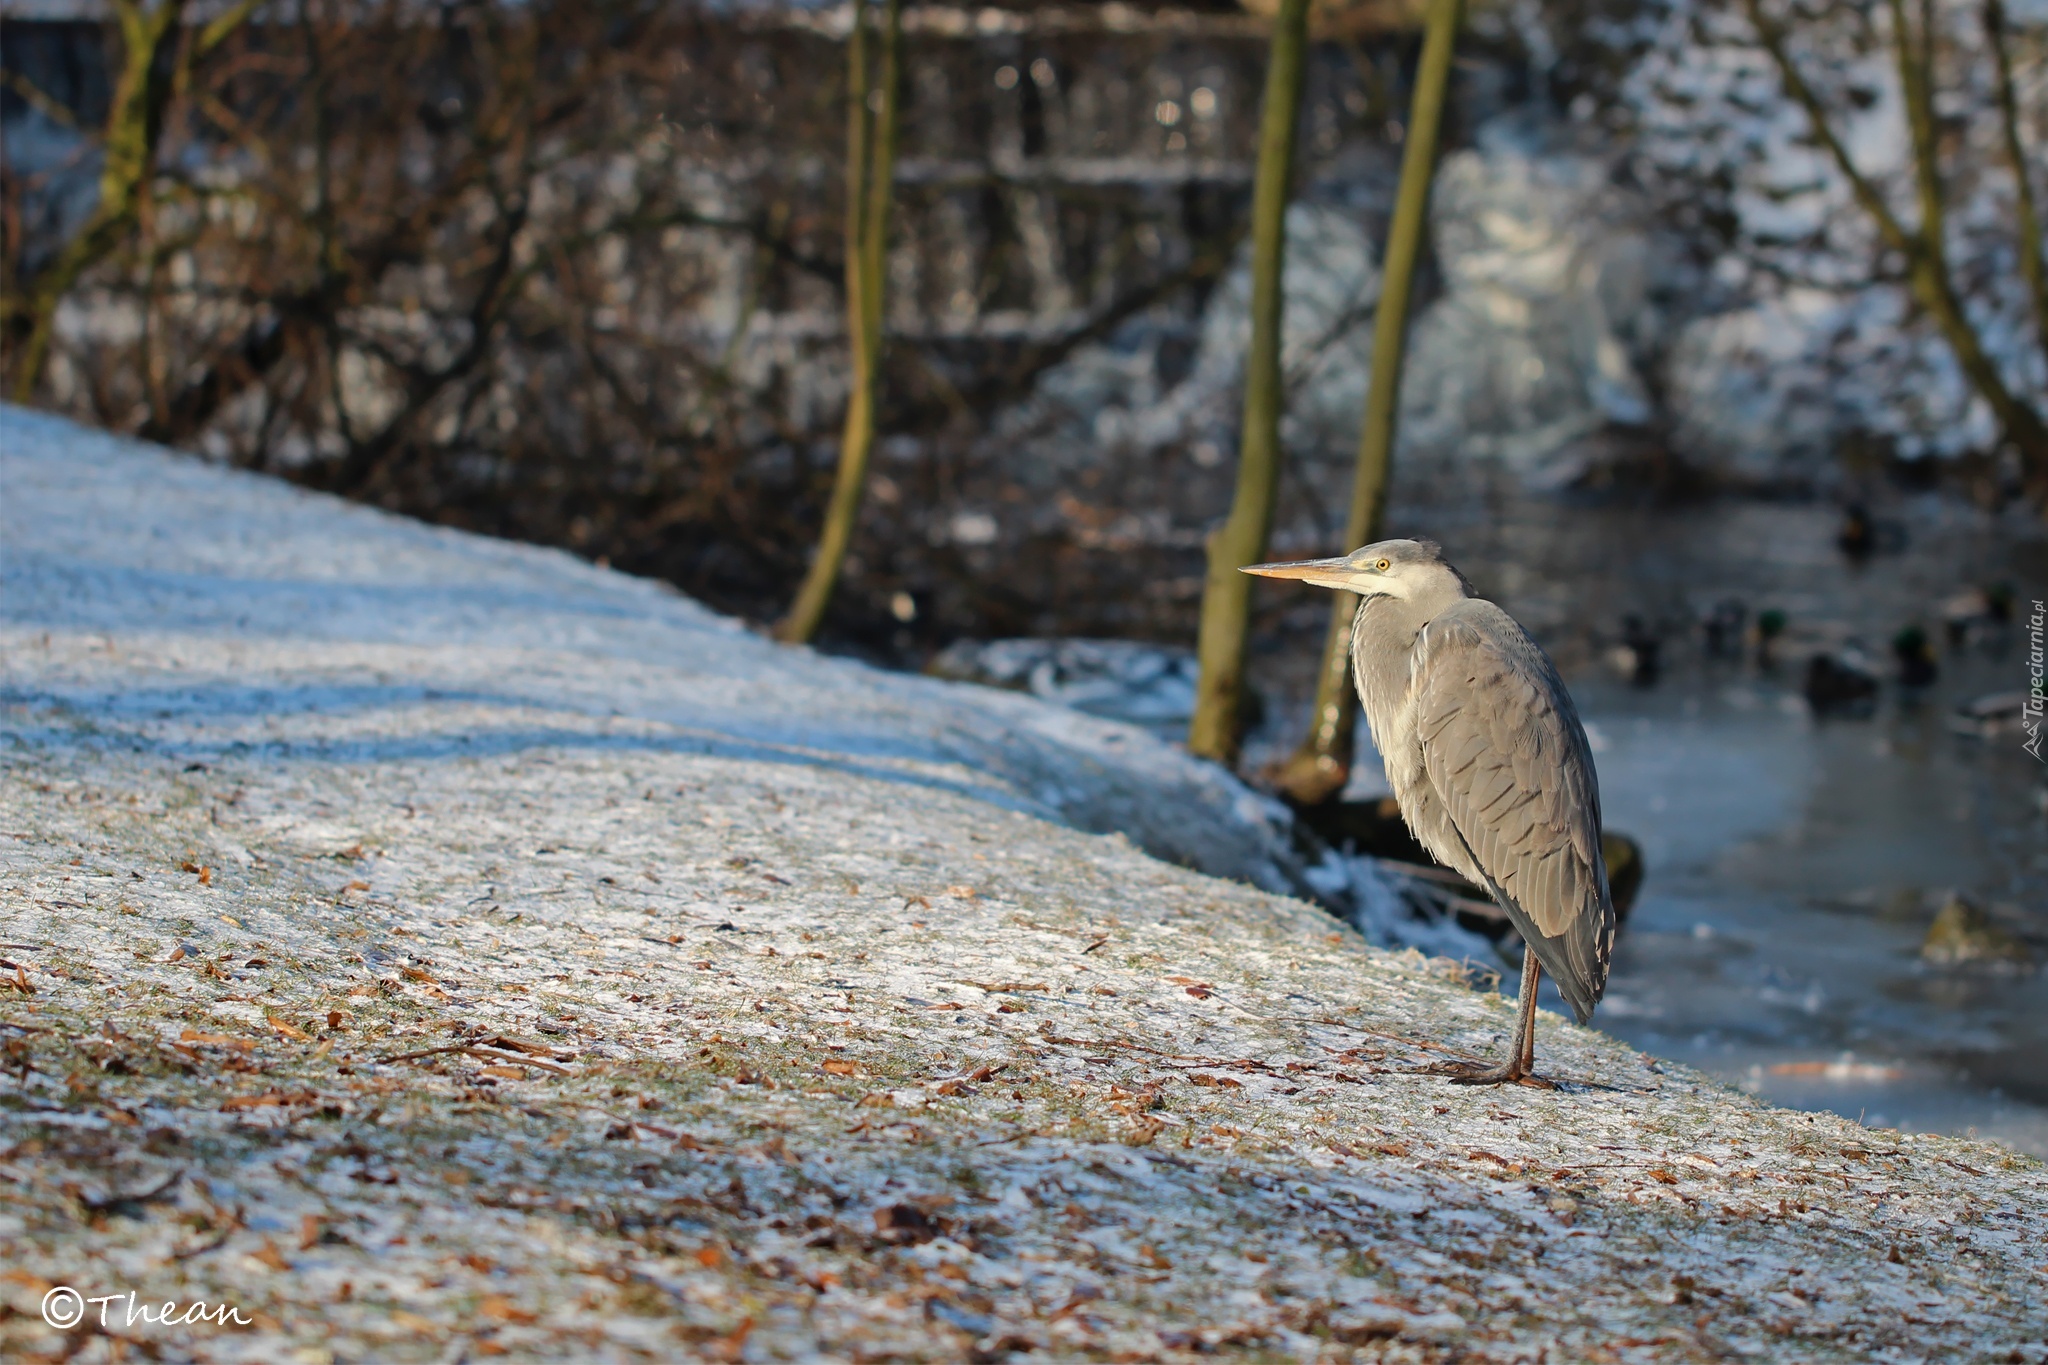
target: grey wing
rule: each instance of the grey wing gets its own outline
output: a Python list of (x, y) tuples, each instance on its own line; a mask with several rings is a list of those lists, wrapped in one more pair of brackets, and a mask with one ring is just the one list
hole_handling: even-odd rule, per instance
[(1415, 733), (1429, 780), (1471, 858), (1582, 1023), (1590, 1016), (1604, 990), (1614, 933), (1614, 918), (1601, 849), (1598, 785), (1583, 727), (1553, 663), (1507, 614), (1490, 602), (1468, 598), (1436, 617), (1418, 640), (1412, 691)]

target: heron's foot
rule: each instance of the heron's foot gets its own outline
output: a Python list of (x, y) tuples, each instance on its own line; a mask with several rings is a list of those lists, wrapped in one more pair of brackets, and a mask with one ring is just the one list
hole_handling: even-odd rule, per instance
[(1432, 1073), (1448, 1076), (1455, 1085), (1489, 1085), (1516, 1084), (1543, 1089), (1556, 1089), (1555, 1085), (1514, 1063), (1508, 1063), (1492, 1066), (1471, 1062), (1451, 1061), (1429, 1068)]

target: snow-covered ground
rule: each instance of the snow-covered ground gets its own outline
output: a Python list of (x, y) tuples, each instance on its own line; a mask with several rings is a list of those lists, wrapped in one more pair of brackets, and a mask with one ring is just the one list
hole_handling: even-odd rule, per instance
[(1309, 1358), (1919, 1359), (2048, 1356), (2048, 1173), (2027, 1157), (1775, 1109), (1546, 1015), (1538, 1061), (1559, 1089), (1464, 1090), (1419, 1068), (1499, 1048), (1511, 1011), (1419, 955), (1381, 952), (1282, 889), (1304, 875), (1255, 797), (1139, 732), (992, 690), (897, 676), (770, 645), (676, 596), (551, 553), (434, 530), (0, 409), (0, 962), (0, 1337), (0, 1355), (112, 1359), (96, 1313), (68, 1340), (36, 1312), (50, 1289), (234, 1305), (252, 1326), (152, 1325), (111, 1304), (104, 1333), (169, 1358), (321, 1361), (482, 1358), (1176, 1358), (1202, 1350)]
[(92, 652), (67, 664), (61, 644), (38, 671), (43, 696), (139, 730), (194, 760), (259, 750), (278, 758), (474, 757), (544, 745), (593, 750), (652, 749), (836, 768), (913, 786), (941, 788), (1095, 831), (1121, 830), (1161, 857), (1279, 889), (1290, 886), (1291, 855), (1260, 800), (1216, 770), (1117, 726), (999, 692), (955, 687), (778, 647), (658, 584), (598, 570), (569, 557), (440, 530), (119, 443), (17, 409), (4, 415), (8, 625), (30, 637), (123, 639), (115, 667)]

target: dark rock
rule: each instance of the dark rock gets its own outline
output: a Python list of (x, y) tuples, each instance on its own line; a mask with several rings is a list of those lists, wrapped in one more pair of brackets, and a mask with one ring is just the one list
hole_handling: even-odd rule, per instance
[(1602, 831), (1602, 851), (1609, 879), (1610, 895), (1616, 911), (1617, 925), (1624, 923), (1644, 881), (1646, 869), (1640, 846), (1629, 836), (1611, 831)]
[(1909, 626), (1897, 633), (1892, 642), (1892, 648), (1899, 665), (1899, 682), (1907, 688), (1923, 688), (1931, 685), (1938, 676), (1938, 665), (1925, 631), (1917, 626)]
[(1976, 965), (2022, 969), (2032, 965), (2032, 954), (2023, 940), (1991, 919), (1989, 915), (1960, 896), (1951, 896), (1939, 911), (1924, 940), (1920, 954), (1925, 962), (1945, 966)]
[(1866, 716), (1874, 712), (1879, 680), (1854, 657), (1840, 657), (1823, 653), (1810, 658), (1802, 687), (1805, 698), (1816, 713), (1833, 715)]
[(1632, 684), (1639, 687), (1648, 687), (1655, 683), (1661, 671), (1661, 638), (1648, 627), (1639, 616), (1629, 615), (1624, 618), (1621, 642), (1614, 655)]

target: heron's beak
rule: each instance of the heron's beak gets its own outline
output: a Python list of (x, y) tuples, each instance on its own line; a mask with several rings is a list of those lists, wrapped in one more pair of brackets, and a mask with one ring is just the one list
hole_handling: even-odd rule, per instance
[(1241, 572), (1269, 578), (1297, 580), (1328, 588), (1353, 590), (1359, 573), (1346, 556), (1326, 559), (1244, 566)]

